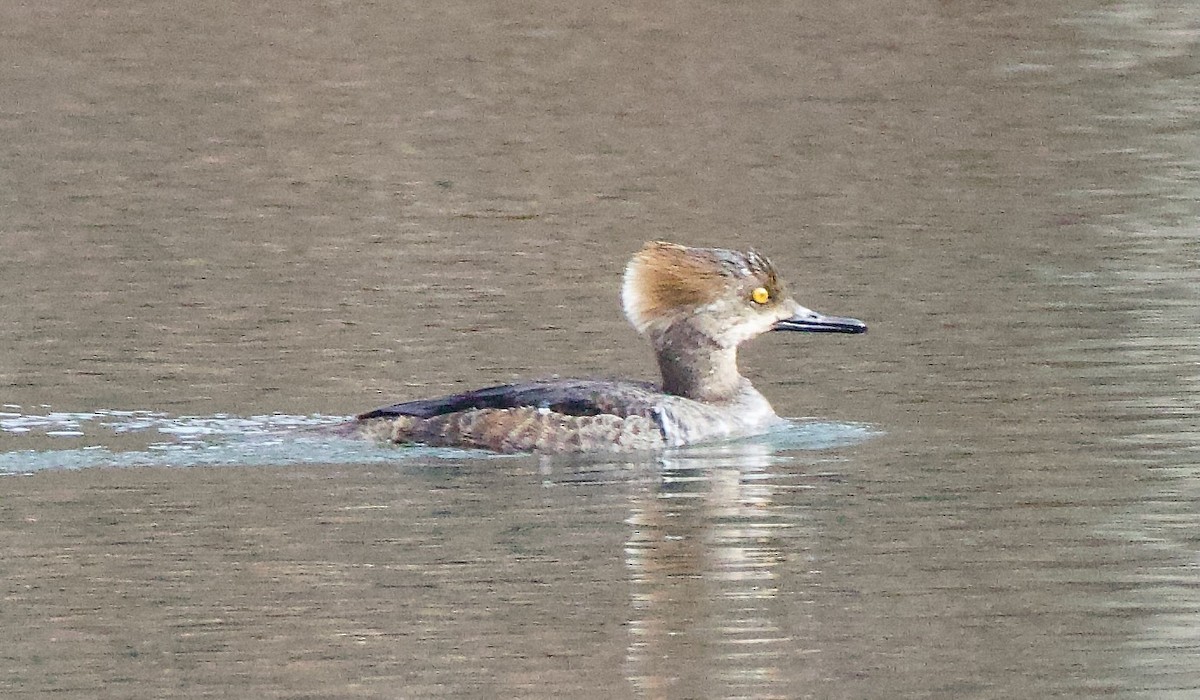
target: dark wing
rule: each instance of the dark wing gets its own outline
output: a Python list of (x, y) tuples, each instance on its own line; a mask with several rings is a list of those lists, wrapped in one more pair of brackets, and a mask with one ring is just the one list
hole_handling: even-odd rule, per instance
[(648, 383), (623, 381), (581, 380), (550, 380), (546, 381), (496, 386), (443, 397), (399, 403), (357, 415), (358, 420), (404, 416), (426, 419), (438, 416), (475, 409), (506, 409), (528, 407), (544, 409), (567, 416), (591, 416), (610, 414), (625, 417), (637, 415), (653, 418), (658, 387)]

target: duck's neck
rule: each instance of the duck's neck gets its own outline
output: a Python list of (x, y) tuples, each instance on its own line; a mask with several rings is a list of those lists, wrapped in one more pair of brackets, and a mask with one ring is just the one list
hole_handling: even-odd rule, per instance
[(677, 324), (651, 336), (662, 376), (664, 392), (707, 403), (724, 403), (734, 400), (744, 388), (745, 382), (737, 368), (737, 345), (726, 346), (713, 339), (710, 335), (687, 324)]

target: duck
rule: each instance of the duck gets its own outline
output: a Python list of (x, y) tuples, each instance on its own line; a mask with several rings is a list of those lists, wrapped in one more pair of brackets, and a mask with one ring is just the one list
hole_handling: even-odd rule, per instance
[(553, 378), (494, 386), (446, 396), (401, 402), (361, 413), (344, 426), (343, 434), (388, 444), (479, 449), (503, 453), (601, 453), (655, 451), (761, 435), (785, 424), (765, 397), (739, 371), (737, 358), (740, 345), (767, 332), (862, 334), (868, 327), (858, 319), (825, 315), (796, 303), (774, 265), (760, 252), (686, 246), (664, 241), (651, 241), (634, 254), (625, 267), (620, 297), (627, 321), (652, 345), (661, 375), (660, 383), (626, 380)]

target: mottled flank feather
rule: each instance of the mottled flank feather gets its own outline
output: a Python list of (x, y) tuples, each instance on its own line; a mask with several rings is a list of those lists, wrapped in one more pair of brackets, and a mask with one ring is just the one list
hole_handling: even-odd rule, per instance
[(368, 419), (359, 423), (360, 435), (380, 441), (399, 443), (419, 443), (431, 446), (481, 448), (506, 453), (524, 452), (561, 453), (601, 450), (615, 452), (662, 449), (665, 443), (662, 433), (653, 419), (641, 416), (624, 417), (608, 414), (588, 416), (573, 416), (556, 413), (543, 408), (524, 407), (505, 409), (474, 409), (427, 418), (401, 417)]

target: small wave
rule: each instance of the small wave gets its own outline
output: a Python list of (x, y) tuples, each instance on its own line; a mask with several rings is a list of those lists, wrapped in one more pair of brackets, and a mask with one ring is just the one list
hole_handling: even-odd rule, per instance
[[(6, 406), (0, 413), (0, 474), (24, 474), (51, 469), (78, 469), (96, 467), (171, 466), (275, 466), (305, 464), (368, 464), (396, 462), (402, 460), (459, 459), (499, 456), (479, 451), (414, 446), (395, 448), (338, 436), (327, 429), (347, 421), (346, 416), (269, 414), (245, 417), (222, 414), (207, 416), (175, 416), (147, 410), (100, 410), (92, 412), (46, 412), (38, 414), (22, 413), (17, 406)], [(749, 454), (779, 457), (781, 451), (830, 449), (860, 443), (879, 433), (865, 424), (827, 422), (810, 419), (794, 419), (777, 431), (745, 440), (670, 451), (663, 461), (743, 462)], [(623, 459), (611, 455), (605, 461)], [(22, 449), (31, 442), (33, 449)]]
[[(271, 414), (245, 417), (222, 414), (174, 417), (161, 412), (108, 410), (89, 412), (48, 412), (41, 414), (14, 413), (8, 405), (0, 415), (0, 469), (0, 474), (23, 474), (49, 469), (77, 469), (93, 467), (169, 466), (181, 467), (200, 466), (385, 463), (397, 460), (400, 453), (396, 449), (332, 435), (321, 430), (347, 421), (345, 416)], [(461, 457), (472, 453), (428, 448), (406, 449), (403, 454), (425, 458)], [(39, 449), (18, 449), (27, 441), (37, 441)], [(70, 447), (48, 447), (60, 442), (77, 443)], [(122, 449), (116, 445), (133, 442), (137, 447)]]

